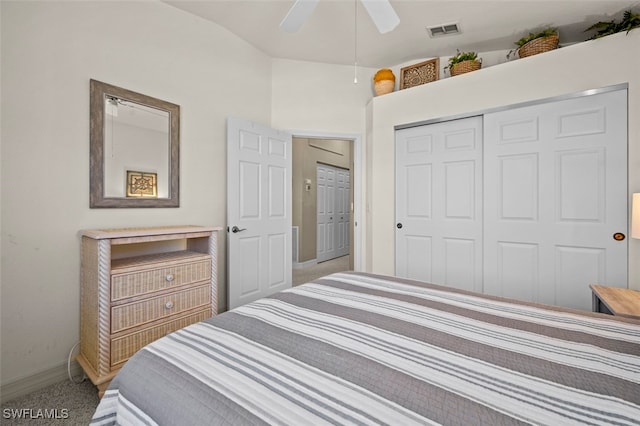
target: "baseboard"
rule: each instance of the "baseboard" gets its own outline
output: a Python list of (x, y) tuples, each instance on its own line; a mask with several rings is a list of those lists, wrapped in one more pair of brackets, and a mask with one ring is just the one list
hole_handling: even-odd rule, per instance
[(312, 260), (307, 261), (299, 263), (300, 262), (293, 262), (292, 264), (292, 268), (295, 269), (303, 269), (309, 267), (314, 266), (317, 264), (317, 260), (316, 259), (312, 259)]
[[(69, 380), (68, 373), (67, 362), (59, 365), (0, 386), (0, 404), (12, 400), (42, 389), (46, 387), (60, 382), (64, 380)], [(78, 380), (84, 373), (77, 362), (72, 362), (71, 367), (71, 373), (75, 380)]]

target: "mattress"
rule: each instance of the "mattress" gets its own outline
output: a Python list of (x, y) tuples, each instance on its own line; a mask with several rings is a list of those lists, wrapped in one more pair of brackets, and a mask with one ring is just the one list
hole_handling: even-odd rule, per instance
[(590, 424), (640, 425), (640, 322), (609, 316), (496, 298), (399, 278), (361, 273), (338, 273), (289, 289), (177, 331), (146, 346), (127, 362), (107, 389), (93, 417), (92, 424), (236, 425), (275, 424), (285, 425), (358, 424), (420, 425), (431, 424), (471, 425), (534, 424), (563, 425)]

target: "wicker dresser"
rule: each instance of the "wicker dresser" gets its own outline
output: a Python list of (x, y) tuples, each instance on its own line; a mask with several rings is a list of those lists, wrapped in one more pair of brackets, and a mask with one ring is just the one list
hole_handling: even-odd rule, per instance
[(80, 351), (77, 359), (88, 377), (96, 385), (101, 397), (111, 380), (126, 361), (143, 346), (169, 333), (217, 314), (217, 239), (220, 228), (193, 226), (89, 230), (82, 232)]

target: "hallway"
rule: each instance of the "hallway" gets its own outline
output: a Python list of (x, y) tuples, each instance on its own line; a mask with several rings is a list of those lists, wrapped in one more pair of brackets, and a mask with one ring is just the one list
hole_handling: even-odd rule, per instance
[(293, 269), (292, 285), (295, 286), (308, 282), (320, 277), (336, 272), (340, 272), (350, 270), (350, 255), (340, 257), (323, 262), (322, 262), (310, 267), (302, 269)]

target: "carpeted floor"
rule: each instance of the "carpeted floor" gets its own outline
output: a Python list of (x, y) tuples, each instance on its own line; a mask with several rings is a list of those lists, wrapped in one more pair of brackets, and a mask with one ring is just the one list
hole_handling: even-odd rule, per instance
[(293, 286), (299, 285), (313, 280), (314, 279), (336, 272), (340, 272), (350, 270), (350, 255), (340, 257), (323, 262), (322, 262), (307, 268), (301, 269), (293, 269), (293, 278), (292, 276)]
[(86, 380), (79, 384), (75, 384), (68, 380), (47, 387), (22, 397), (2, 403), (2, 415), (0, 422), (3, 425), (45, 425), (84, 426), (88, 425), (99, 401), (97, 390), (90, 381)]
[[(88, 425), (99, 401), (96, 387), (91, 382), (87, 380), (79, 384), (74, 384), (69, 379), (59, 383), (2, 404), (2, 415), (0, 422), (3, 425), (56, 425), (73, 426)], [(331, 273), (349, 270), (349, 256), (345, 256), (317, 264), (308, 268), (293, 270), (293, 286), (298, 285)]]

